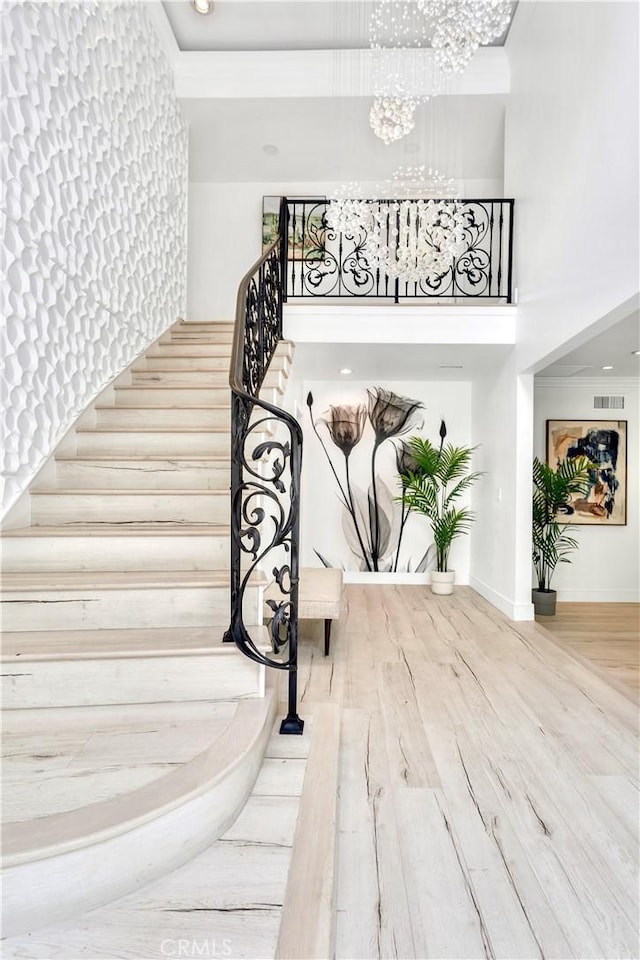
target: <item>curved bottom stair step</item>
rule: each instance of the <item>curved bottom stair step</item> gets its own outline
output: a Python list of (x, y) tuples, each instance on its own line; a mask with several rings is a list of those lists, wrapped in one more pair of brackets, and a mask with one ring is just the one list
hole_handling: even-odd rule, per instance
[[(2, 701), (4, 710), (100, 705), (238, 699), (265, 696), (265, 668), (248, 659), (232, 644), (221, 642), (227, 626), (221, 624), (208, 628), (185, 628), (19, 632), (4, 634), (2, 653)], [(256, 626), (249, 631), (259, 648), (269, 649), (267, 628)]]
[(76, 810), (4, 825), (4, 851), (3, 930), (7, 938), (71, 918), (112, 901), (152, 881), (190, 860), (222, 835), (236, 819), (251, 792), (262, 763), (276, 713), (276, 698), (271, 687), (265, 697), (241, 702), (228, 726), (209, 748), (158, 779), (128, 793)]
[(334, 955), (336, 817), (340, 728), (340, 708), (332, 704), (315, 706), (312, 716), (305, 715), (304, 736), (278, 736), (279, 721), (265, 751), (265, 758), (251, 795), (238, 818), (222, 837), (188, 863), (154, 883), (97, 910), (27, 935), (4, 941), (4, 957), (61, 960), (88, 955), (97, 960), (134, 956), (154, 960), (176, 955), (186, 941), (192, 956), (325, 960)]

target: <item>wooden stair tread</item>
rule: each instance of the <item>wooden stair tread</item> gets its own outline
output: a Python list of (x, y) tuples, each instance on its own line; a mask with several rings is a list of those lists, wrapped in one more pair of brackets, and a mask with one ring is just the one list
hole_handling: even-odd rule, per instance
[(189, 488), (165, 490), (159, 489), (143, 489), (135, 488), (131, 489), (121, 488), (67, 488), (47, 487), (32, 491), (32, 496), (101, 496), (115, 497), (129, 496), (160, 497), (190, 496), (229, 497), (229, 489), (213, 490), (199, 488), (193, 489)]
[(97, 405), (93, 408), (97, 411), (123, 411), (130, 414), (132, 410), (155, 410), (170, 411), (181, 410), (187, 413), (198, 410), (218, 410), (225, 411), (230, 410), (230, 404), (200, 404), (187, 407), (178, 404), (174, 407), (170, 407), (159, 404), (146, 403), (148, 404), (137, 403), (135, 407), (131, 407), (120, 405)]
[(229, 455), (184, 454), (160, 455), (149, 454), (145, 455), (125, 454), (86, 454), (88, 455), (55, 456), (55, 462), (78, 462), (82, 463), (91, 462), (125, 462), (142, 463), (146, 462), (153, 463), (170, 463), (174, 461), (182, 463), (199, 463), (203, 462), (220, 463), (229, 463)]
[[(199, 571), (187, 571), (183, 570), (171, 571), (100, 571), (85, 571), (30, 573), (3, 573), (2, 586), (5, 592), (45, 591), (49, 592), (75, 590), (139, 589), (164, 587), (175, 588), (218, 586), (229, 587), (229, 572), (225, 570)], [(258, 574), (252, 580), (252, 585), (261, 585), (266, 581)]]
[(73, 523), (61, 525), (43, 525), (9, 529), (2, 532), (1, 538), (31, 537), (78, 536), (123, 536), (130, 535), (169, 536), (173, 535), (188, 536), (230, 536), (230, 525), (218, 524), (202, 524), (154, 521), (144, 522), (139, 521), (133, 522), (124, 521), (120, 523), (107, 522), (103, 523)]
[(234, 321), (208, 320), (196, 320), (185, 318), (180, 318), (176, 323), (172, 325), (171, 330), (179, 330), (203, 327), (210, 327), (215, 329), (219, 328), (223, 329), (227, 328), (233, 330), (235, 326)]
[[(219, 391), (222, 387), (216, 386), (207, 387), (200, 385), (180, 384), (173, 383), (160, 386), (163, 391), (167, 390), (192, 391), (202, 391), (208, 389)], [(146, 381), (143, 383), (133, 383), (125, 385), (121, 384), (114, 387), (114, 390), (137, 390), (146, 391), (159, 389), (157, 385), (151, 381)], [(226, 409), (229, 404), (218, 404), (219, 407)], [(138, 373), (152, 373), (154, 371), (135, 371)]]
[[(0, 659), (4, 661), (56, 659), (91, 659), (211, 654), (216, 655), (237, 655), (234, 643), (222, 643), (222, 638), (228, 627), (228, 622), (204, 628), (159, 628), (102, 630), (8, 632), (4, 634)], [(247, 629), (260, 649), (271, 650), (266, 627), (254, 626)]]
[(177, 427), (173, 426), (161, 427), (153, 427), (145, 426), (143, 427), (122, 425), (117, 427), (107, 427), (97, 426), (89, 428), (78, 428), (76, 432), (79, 434), (91, 434), (95, 433), (106, 434), (116, 433), (157, 434), (177, 434), (181, 436), (186, 433), (191, 434), (230, 434), (230, 427)]
[[(170, 351), (173, 346), (182, 346), (184, 343), (175, 342), (171, 343), (165, 343), (160, 345), (165, 352), (160, 354), (146, 354), (143, 359), (152, 359), (155, 361), (163, 359), (170, 359), (171, 355)], [(185, 353), (175, 354), (176, 357), (188, 359), (201, 359), (204, 357), (214, 357), (218, 359), (226, 359), (231, 351), (225, 349), (224, 353), (205, 354), (199, 353)], [(231, 345), (215, 343), (217, 344), (211, 344), (204, 342), (201, 345), (209, 347), (226, 347)], [(185, 341), (189, 344), (193, 344), (195, 341)], [(223, 367), (220, 372), (224, 371)]]

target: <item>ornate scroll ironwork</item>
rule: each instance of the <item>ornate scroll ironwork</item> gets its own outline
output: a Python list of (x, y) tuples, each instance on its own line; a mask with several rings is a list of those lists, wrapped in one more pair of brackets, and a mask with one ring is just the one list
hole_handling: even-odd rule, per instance
[[(302, 448), (302, 430), (297, 420), (286, 412), (260, 398), (259, 393), (269, 366), (282, 335), (282, 309), (284, 297), (284, 245), (281, 238), (285, 235), (287, 212), (284, 201), (281, 210), (280, 235), (243, 279), (239, 288), (230, 376), (232, 395), (231, 448), (231, 619), (225, 640), (234, 642), (246, 656), (258, 663), (288, 672), (289, 684), (288, 714), (281, 724), (281, 733), (302, 734), (303, 724), (297, 713), (297, 651), (300, 481)], [(280, 597), (267, 601), (273, 613), (270, 626), (271, 652), (262, 651), (244, 623), (244, 608), (252, 578), (259, 571), (271, 574)]]
[[(466, 252), (457, 257), (448, 271), (435, 280), (416, 282), (398, 281), (370, 267), (365, 250), (367, 235), (364, 229), (352, 235), (333, 230), (327, 225), (326, 216), (329, 201), (325, 199), (288, 199), (289, 229), (287, 237), (286, 279), (288, 298), (308, 297), (347, 298), (355, 297), (404, 299), (437, 298), (482, 298), (512, 302), (512, 246), (513, 200), (464, 200)], [(374, 200), (375, 204), (393, 204), (394, 200)]]

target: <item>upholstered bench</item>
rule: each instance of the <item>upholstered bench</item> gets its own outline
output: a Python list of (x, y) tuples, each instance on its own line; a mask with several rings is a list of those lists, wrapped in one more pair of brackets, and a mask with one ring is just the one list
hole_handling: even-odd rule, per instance
[[(324, 651), (326, 657), (329, 653), (332, 621), (339, 618), (341, 606), (343, 579), (342, 570), (333, 568), (302, 568), (299, 573), (298, 620), (320, 619), (324, 621)], [(264, 613), (265, 617), (271, 617), (273, 612), (266, 602), (270, 599), (278, 600), (281, 596), (277, 587), (271, 586), (264, 592), (265, 608)]]

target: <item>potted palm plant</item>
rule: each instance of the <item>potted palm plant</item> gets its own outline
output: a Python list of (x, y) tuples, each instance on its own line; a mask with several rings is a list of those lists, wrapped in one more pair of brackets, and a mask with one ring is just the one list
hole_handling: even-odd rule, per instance
[(555, 469), (535, 457), (533, 467), (532, 556), (538, 587), (532, 589), (532, 600), (536, 615), (555, 616), (557, 593), (550, 586), (553, 574), (558, 564), (570, 562), (569, 554), (578, 547), (578, 542), (567, 533), (567, 523), (558, 522), (558, 515), (570, 515), (574, 512), (571, 503), (572, 498), (586, 493), (590, 483), (589, 470), (592, 465), (587, 457), (577, 457), (560, 460)]
[(453, 541), (460, 536), (468, 533), (474, 515), (469, 508), (457, 506), (457, 501), (482, 474), (468, 470), (475, 447), (456, 447), (451, 444), (445, 444), (446, 426), (443, 420), (440, 429), (440, 444), (437, 448), (429, 440), (417, 436), (411, 437), (407, 446), (415, 468), (400, 474), (403, 495), (399, 498), (410, 510), (422, 513), (430, 523), (434, 539), (435, 557), (435, 569), (431, 571), (431, 588), (433, 593), (440, 595), (452, 594), (455, 574), (448, 566), (450, 549)]

